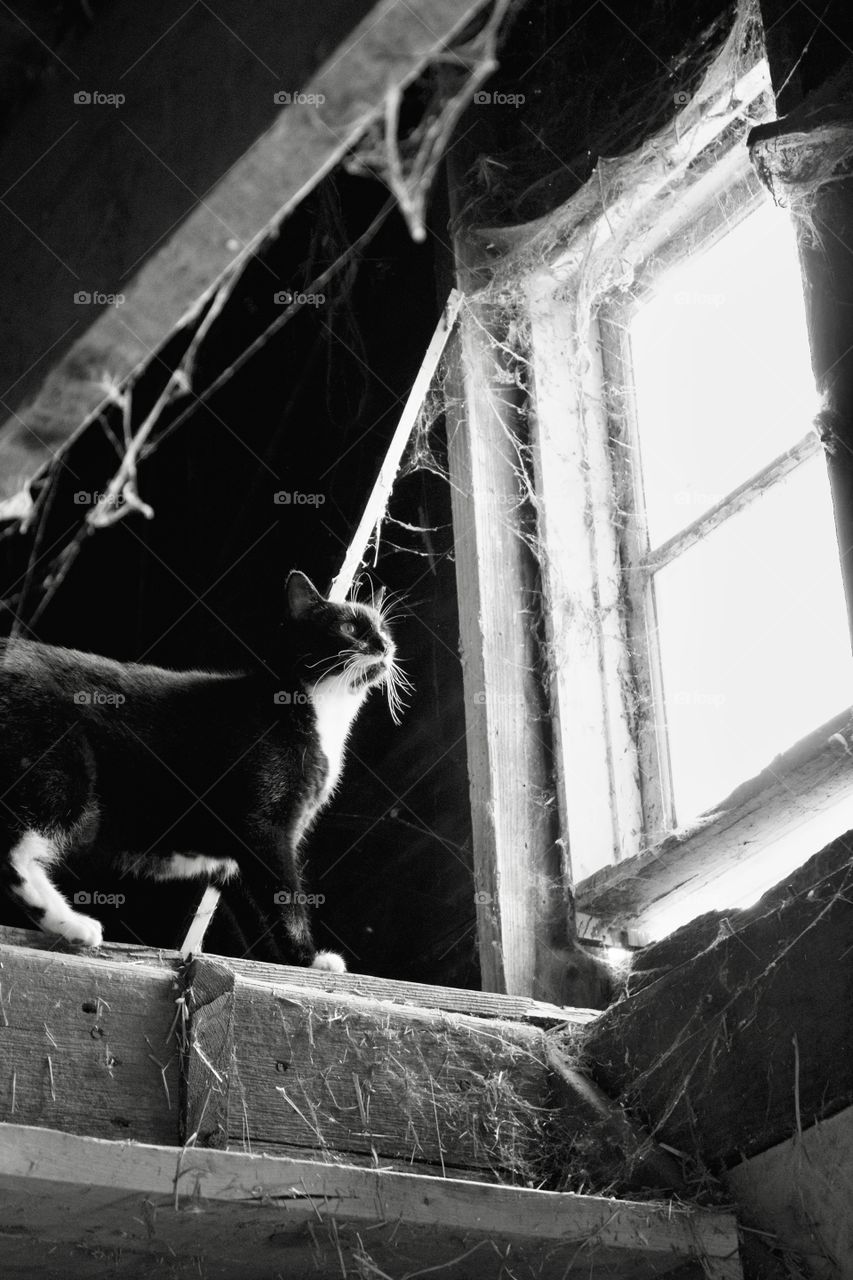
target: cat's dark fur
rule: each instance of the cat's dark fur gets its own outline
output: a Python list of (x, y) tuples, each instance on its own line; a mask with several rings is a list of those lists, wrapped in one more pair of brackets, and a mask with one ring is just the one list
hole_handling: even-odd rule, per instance
[(287, 582), (288, 621), (275, 668), (232, 674), (169, 671), (20, 640), (5, 641), (0, 652), (0, 884), (42, 929), (83, 945), (98, 946), (103, 938), (100, 923), (72, 908), (51, 882), (50, 866), (65, 858), (75, 868), (105, 856), (125, 872), (162, 880), (200, 875), (248, 899), (258, 926), (253, 955), (282, 962), (342, 969), (340, 956), (315, 951), (301, 887), (298, 848), (338, 780), (347, 733), (370, 688), (384, 683), (394, 693), (394, 647), (379, 609), (365, 604), (326, 602), (304, 575), (293, 572)]

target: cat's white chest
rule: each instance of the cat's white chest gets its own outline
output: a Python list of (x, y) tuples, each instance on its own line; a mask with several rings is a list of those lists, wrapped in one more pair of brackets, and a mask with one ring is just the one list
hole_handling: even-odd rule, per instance
[(335, 788), (341, 771), (345, 745), (353, 722), (364, 700), (364, 691), (353, 692), (338, 678), (331, 678), (314, 685), (311, 695), (320, 747), (328, 762), (329, 773), (324, 788), (325, 797)]

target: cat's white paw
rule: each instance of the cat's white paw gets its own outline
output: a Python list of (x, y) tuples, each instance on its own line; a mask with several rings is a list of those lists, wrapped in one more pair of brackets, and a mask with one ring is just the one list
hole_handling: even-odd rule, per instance
[(67, 941), (88, 948), (99, 948), (103, 942), (103, 928), (100, 922), (88, 916), (74, 912), (68, 917), (58, 922), (55, 931)]
[(346, 964), (343, 958), (336, 953), (328, 951), (320, 951), (315, 956), (311, 967), (321, 970), (337, 973), (344, 973), (347, 971)]

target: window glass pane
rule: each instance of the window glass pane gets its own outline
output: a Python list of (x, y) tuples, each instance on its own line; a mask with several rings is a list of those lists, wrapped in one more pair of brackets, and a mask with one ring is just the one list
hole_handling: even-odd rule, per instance
[(817, 455), (654, 576), (659, 639), (677, 821), (681, 824), (723, 799), (736, 785), (759, 772), (775, 755), (848, 706), (853, 698), (853, 669), (825, 460)]
[(800, 272), (793, 233), (788, 215), (768, 203), (760, 206), (710, 249), (661, 274), (655, 296), (638, 310), (629, 327), (649, 534), (653, 547), (695, 520), (703, 511), (807, 433), (818, 404), (809, 358)]

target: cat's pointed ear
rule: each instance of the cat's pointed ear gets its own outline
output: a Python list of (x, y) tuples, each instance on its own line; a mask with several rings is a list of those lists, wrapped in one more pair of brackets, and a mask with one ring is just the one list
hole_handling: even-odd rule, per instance
[(300, 571), (294, 570), (289, 573), (286, 583), (286, 594), (289, 613), (293, 619), (299, 619), (311, 608), (322, 601), (322, 597), (308, 577)]
[(377, 610), (381, 609), (386, 593), (386, 588), (383, 583), (375, 594), (373, 600), (373, 607)]

